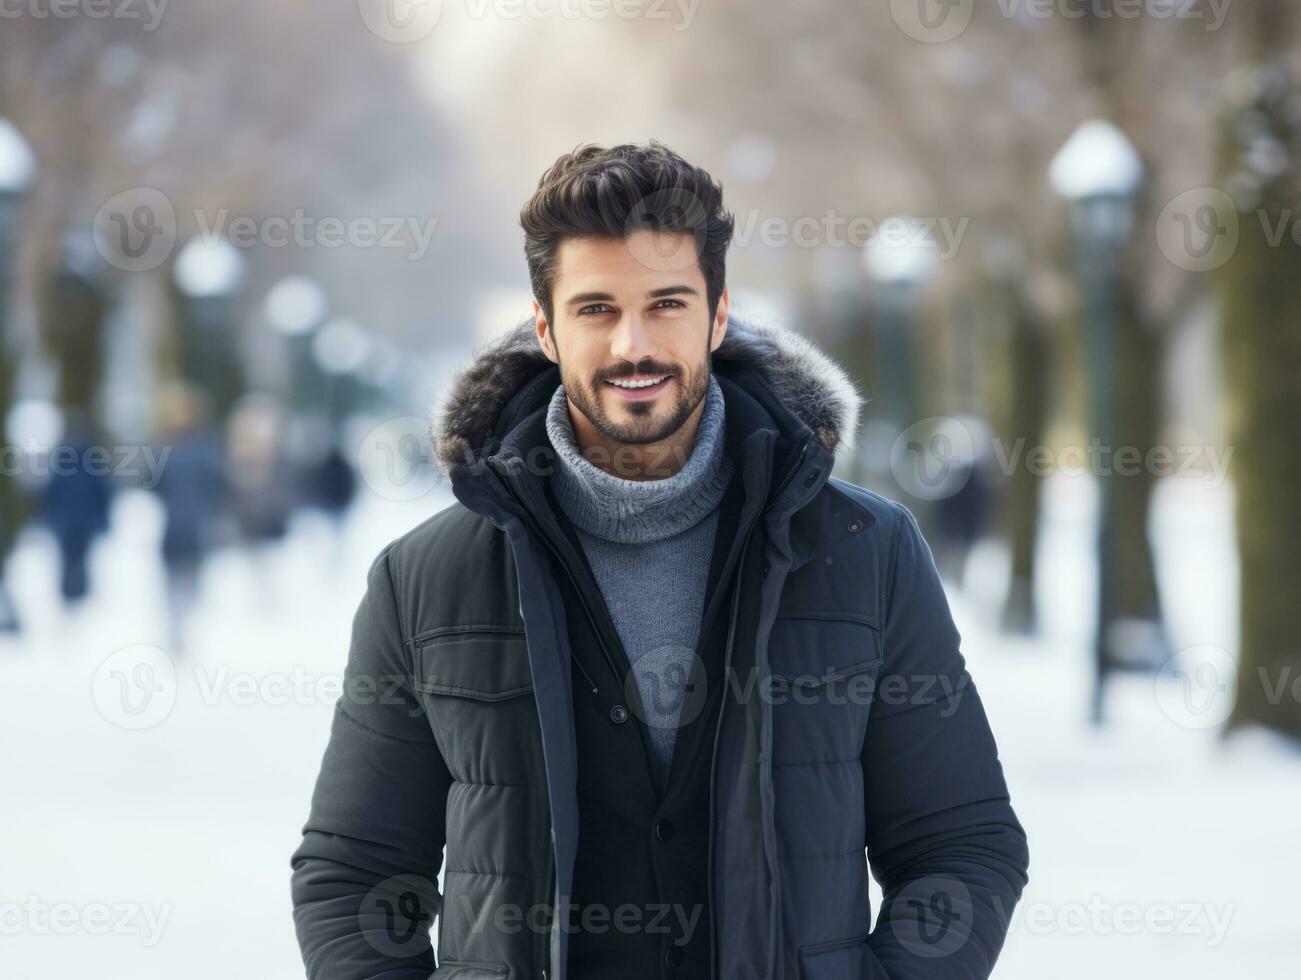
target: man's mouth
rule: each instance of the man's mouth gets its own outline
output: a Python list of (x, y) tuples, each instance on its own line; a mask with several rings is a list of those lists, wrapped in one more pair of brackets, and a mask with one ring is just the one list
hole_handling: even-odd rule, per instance
[(672, 376), (668, 374), (658, 375), (635, 376), (630, 378), (608, 379), (603, 383), (615, 390), (621, 398), (632, 400), (638, 400), (653, 397), (663, 390), (667, 385)]

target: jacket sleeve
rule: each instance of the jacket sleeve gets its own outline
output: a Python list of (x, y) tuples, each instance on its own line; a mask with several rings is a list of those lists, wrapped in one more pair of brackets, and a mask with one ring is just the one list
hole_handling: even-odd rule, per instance
[(986, 715), (959, 649), (960, 642), (932, 555), (911, 512), (898, 503), (890, 570), (887, 576), (883, 636), (883, 662), (862, 753), (868, 860), (883, 891), (883, 905), (867, 945), (890, 980), (975, 980), (989, 977), (1005, 938), (1012, 911), (1028, 881), (1028, 850), (1025, 834), (1013, 810)]
[(391, 545), (380, 554), (368, 572), (367, 589), (354, 618), (344, 683), (300, 845), (291, 858), (291, 888), (296, 932), (309, 980), (423, 980), (435, 969), (428, 931), (442, 900), (436, 885), (445, 839), (445, 805), (451, 777), (412, 687), (411, 666), (398, 613), (390, 568)]

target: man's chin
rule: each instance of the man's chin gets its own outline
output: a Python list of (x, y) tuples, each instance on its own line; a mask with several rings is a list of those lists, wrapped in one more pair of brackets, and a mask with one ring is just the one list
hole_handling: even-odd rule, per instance
[(602, 433), (610, 441), (629, 446), (640, 446), (653, 444), (661, 441), (672, 434), (660, 420), (647, 424), (622, 424), (616, 419), (610, 430)]

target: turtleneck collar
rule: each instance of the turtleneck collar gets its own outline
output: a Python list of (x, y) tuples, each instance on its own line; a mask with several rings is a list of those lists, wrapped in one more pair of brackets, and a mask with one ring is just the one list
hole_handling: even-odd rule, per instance
[(567, 517), (580, 529), (608, 541), (631, 544), (665, 540), (694, 526), (718, 506), (730, 480), (734, 464), (724, 450), (724, 396), (716, 378), (711, 374), (691, 456), (678, 472), (664, 479), (629, 480), (610, 474), (584, 457), (576, 442), (564, 386), (558, 386), (548, 406), (545, 426), (558, 460), (551, 483), (557, 501)]

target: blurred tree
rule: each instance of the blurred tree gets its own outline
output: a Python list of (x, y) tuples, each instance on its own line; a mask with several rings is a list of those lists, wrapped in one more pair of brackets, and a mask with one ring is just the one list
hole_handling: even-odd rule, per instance
[(1027, 462), (1024, 455), (1046, 444), (1051, 370), (1051, 337), (1046, 323), (1027, 296), (1021, 272), (1025, 266), (1019, 254), (1012, 262), (994, 262), (986, 302), (1006, 352), (998, 376), (1004, 383), (994, 386), (1000, 395), (996, 410), (998, 427), (1010, 452), (1015, 452), (1018, 464), (1008, 472), (1000, 520), (1007, 535), (1011, 554), (1010, 584), (1001, 620), (1004, 630), (1025, 633), (1036, 631), (1038, 618), (1034, 600), (1035, 565), (1042, 479), (1039, 469)]
[(1301, 665), (1296, 626), (1296, 602), (1301, 593), (1301, 564), (1295, 552), (1301, 537), (1301, 510), (1296, 503), (1301, 480), (1301, 332), (1296, 325), (1301, 302), (1301, 244), (1298, 240), (1295, 209), (1301, 187), (1301, 88), (1287, 64), (1287, 48), (1296, 21), (1292, 0), (1258, 0), (1253, 9), (1249, 61), (1230, 77), (1227, 108), (1222, 121), (1222, 171), (1241, 216), (1237, 250), (1220, 271), (1222, 334), (1228, 382), (1241, 573), (1241, 629), (1237, 697), (1229, 728), (1254, 722), (1301, 737), (1301, 701), (1295, 696)]

